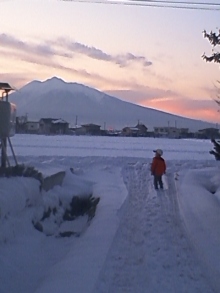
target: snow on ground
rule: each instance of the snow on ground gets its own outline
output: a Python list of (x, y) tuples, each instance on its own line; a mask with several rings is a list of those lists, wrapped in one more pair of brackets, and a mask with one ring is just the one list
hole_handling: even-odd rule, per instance
[[(62, 186), (57, 186), (47, 192), (39, 193), (39, 181), (29, 178), (0, 178), (0, 260), (1, 264), (0, 277), (0, 293), (11, 292), (35, 293), (58, 292), (93, 293), (122, 292), (128, 293), (161, 292), (165, 293), (188, 292), (208, 293), (220, 291), (220, 284), (218, 278), (220, 274), (220, 254), (219, 209), (220, 191), (218, 162), (208, 153), (212, 146), (209, 141), (138, 138), (117, 138), (17, 135), (12, 140), (14, 150), (18, 157), (18, 161), (45, 171), (66, 170), (66, 175)], [(42, 213), (42, 209), (52, 205), (58, 207), (60, 198), (67, 204), (72, 195), (83, 196), (92, 192), (94, 197), (100, 197), (95, 216), (89, 224), (81, 216), (75, 220), (74, 229), (80, 233), (79, 237), (59, 238), (57, 232), (62, 226), (57, 217), (54, 225), (48, 221), (47, 228), (51, 236), (47, 236), (34, 228), (32, 222)], [(164, 149), (164, 157), (167, 161), (167, 190), (156, 192), (153, 188), (152, 179), (149, 170), (153, 154), (152, 150), (158, 147)], [(70, 173), (70, 168), (74, 169), (74, 174)]]

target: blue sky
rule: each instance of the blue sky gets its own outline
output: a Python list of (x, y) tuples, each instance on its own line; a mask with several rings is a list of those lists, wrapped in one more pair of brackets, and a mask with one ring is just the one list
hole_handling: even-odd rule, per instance
[[(57, 76), (68, 82), (78, 82), (112, 94), (124, 100), (141, 105), (188, 117), (220, 123), (220, 116), (217, 106), (213, 100), (216, 96), (215, 84), (219, 77), (219, 65), (205, 62), (201, 57), (204, 52), (209, 56), (212, 52), (212, 47), (202, 33), (204, 29), (217, 32), (220, 27), (220, 5), (216, 11), (145, 7), (138, 5), (132, 5), (92, 3), (83, 3), (71, 1), (45, 0), (26, 1), (22, 0), (5, 0), (0, 2), (0, 61), (1, 67), (0, 80), (9, 82), (16, 87), (20, 88), (32, 80), (43, 80)], [(205, 2), (219, 4), (217, 0)]]

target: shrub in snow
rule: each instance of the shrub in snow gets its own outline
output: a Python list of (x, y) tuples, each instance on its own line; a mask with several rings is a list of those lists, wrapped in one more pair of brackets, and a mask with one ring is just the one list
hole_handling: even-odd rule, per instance
[(23, 165), (19, 165), (7, 167), (0, 167), (0, 177), (17, 177), (15, 176), (24, 177), (29, 177), (37, 179), (42, 185), (43, 180), (43, 176), (41, 172), (37, 171), (34, 167), (28, 166), (26, 166), (22, 164)]
[(57, 237), (68, 237), (74, 235), (79, 236), (82, 232), (90, 223), (92, 219), (95, 215), (96, 209), (99, 202), (100, 198), (94, 198), (91, 194), (83, 196), (73, 196), (70, 201), (68, 205), (62, 202), (62, 198), (60, 196), (59, 201), (55, 200), (46, 199), (44, 203), (44, 207), (43, 212), (41, 209), (41, 214), (38, 214), (38, 218), (35, 218), (32, 222), (34, 226), (38, 231), (42, 232), (47, 235), (54, 235)]

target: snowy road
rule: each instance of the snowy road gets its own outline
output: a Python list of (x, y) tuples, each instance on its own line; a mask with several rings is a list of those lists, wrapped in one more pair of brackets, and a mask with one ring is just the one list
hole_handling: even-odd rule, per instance
[[(158, 293), (220, 293), (219, 271), (220, 253), (219, 212), (220, 204), (220, 179), (219, 164), (209, 156), (210, 142), (193, 140), (137, 139), (78, 137), (48, 137), (21, 135), (14, 138), (15, 151), (19, 162), (43, 171), (59, 169), (67, 171), (63, 185), (57, 186), (52, 190), (39, 194), (39, 182), (33, 182), (24, 178), (2, 178), (0, 194), (0, 224), (1, 228), (0, 239), (0, 256), (2, 269), (0, 271), (0, 292), (46, 293), (50, 292), (59, 293)], [(75, 193), (84, 194), (85, 192), (101, 198), (95, 216), (81, 236), (62, 239), (42, 234), (33, 227), (32, 221), (43, 208), (54, 207), (62, 198), (71, 198)], [(149, 169), (155, 145), (160, 146), (164, 151), (167, 167), (167, 174), (169, 189), (158, 193), (153, 188), (153, 179), (150, 175)], [(68, 170), (72, 167), (75, 175)]]
[(138, 163), (135, 165), (129, 165), (123, 172), (124, 179), (129, 193), (121, 212), (122, 216), (120, 224), (99, 277), (97, 281), (94, 293), (118, 292), (116, 293), (143, 292), (153, 293), (160, 292), (181, 293), (186, 292), (211, 293), (209, 280), (204, 277), (199, 261), (187, 237), (180, 218), (178, 207), (174, 177), (174, 173), (170, 173), (168, 176), (169, 189), (157, 192), (153, 189), (152, 178), (149, 174), (149, 164), (142, 164)]

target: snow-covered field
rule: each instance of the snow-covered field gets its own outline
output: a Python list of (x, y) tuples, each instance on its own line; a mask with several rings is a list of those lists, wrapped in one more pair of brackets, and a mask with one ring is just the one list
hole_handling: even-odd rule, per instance
[[(0, 292), (45, 293), (51, 292), (76, 293), (162, 293), (193, 292), (203, 293), (220, 292), (220, 232), (219, 228), (220, 218), (220, 184), (219, 165), (209, 153), (212, 148), (211, 142), (207, 140), (181, 140), (142, 138), (96, 137), (17, 135), (11, 139), (19, 163), (33, 166), (45, 173), (55, 170), (65, 170), (66, 174), (62, 186), (57, 186), (47, 192), (39, 192), (39, 182), (31, 178), (0, 178)], [(82, 215), (70, 224), (78, 236), (66, 237), (58, 237), (58, 233), (70, 223), (64, 223), (59, 219), (60, 201), (67, 202), (74, 195), (83, 196), (91, 193), (96, 197), (100, 197), (95, 216), (89, 224)], [(162, 148), (167, 163), (166, 190), (157, 192), (153, 188), (152, 179), (149, 169), (156, 148)], [(39, 232), (32, 224), (47, 207), (58, 209), (58, 216), (51, 216), (45, 224), (45, 233)], [(73, 167), (73, 173), (69, 171)]]

